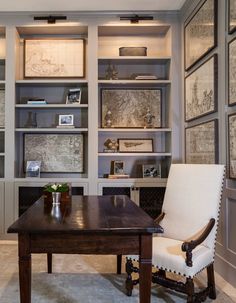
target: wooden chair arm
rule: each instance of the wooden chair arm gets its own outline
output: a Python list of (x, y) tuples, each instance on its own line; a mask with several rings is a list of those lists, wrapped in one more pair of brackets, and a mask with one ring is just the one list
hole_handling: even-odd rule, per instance
[(212, 217), (202, 233), (201, 234), (196, 240), (192, 240), (184, 242), (182, 245), (182, 251), (185, 251), (186, 253), (186, 259), (185, 261), (187, 266), (192, 267), (192, 250), (204, 241), (207, 237), (211, 231), (215, 224), (215, 219), (213, 218)]
[(162, 220), (164, 218), (165, 214), (163, 211), (154, 221), (156, 225), (157, 223), (159, 226), (159, 224)]

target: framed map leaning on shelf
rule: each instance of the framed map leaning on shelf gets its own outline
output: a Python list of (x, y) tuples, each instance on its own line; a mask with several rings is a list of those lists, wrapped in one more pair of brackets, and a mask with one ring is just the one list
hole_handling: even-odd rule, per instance
[(24, 78), (71, 78), (84, 77), (84, 39), (27, 39), (24, 42)]
[(54, 172), (57, 173), (83, 173), (83, 134), (24, 134), (24, 161), (35, 161), (33, 160), (41, 161), (41, 172), (44, 173)]
[[(152, 128), (161, 128), (161, 89), (127, 89), (123, 88), (121, 89), (101, 89), (101, 97), (102, 127), (107, 128), (146, 128), (146, 118), (148, 113), (150, 112), (152, 116)], [(109, 125), (107, 118), (109, 112)]]
[(229, 151), (229, 177), (233, 179), (236, 179), (236, 113), (234, 113), (228, 116), (228, 133), (229, 139), (228, 137)]
[(210, 121), (204, 122), (191, 127), (185, 128), (185, 159), (186, 163), (191, 164), (213, 164), (218, 163), (218, 121), (215, 119)]

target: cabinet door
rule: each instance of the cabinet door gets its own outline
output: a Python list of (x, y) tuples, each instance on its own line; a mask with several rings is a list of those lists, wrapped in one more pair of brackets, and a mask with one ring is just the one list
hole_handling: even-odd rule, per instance
[(140, 187), (139, 190), (139, 204), (142, 209), (144, 209), (146, 213), (154, 219), (161, 213), (164, 197), (166, 187)]

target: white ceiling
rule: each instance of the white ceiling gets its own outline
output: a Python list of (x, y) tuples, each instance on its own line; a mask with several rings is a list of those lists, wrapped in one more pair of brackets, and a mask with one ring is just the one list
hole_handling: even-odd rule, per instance
[(128, 11), (132, 12), (143, 11), (168, 10), (179, 10), (182, 6), (186, 0), (112, 0), (48, 0), (0, 0), (0, 12), (33, 12), (37, 11), (44, 12), (77, 11)]

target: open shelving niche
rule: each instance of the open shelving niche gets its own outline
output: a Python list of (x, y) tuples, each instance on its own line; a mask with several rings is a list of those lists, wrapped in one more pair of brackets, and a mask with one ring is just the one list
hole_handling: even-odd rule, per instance
[[(17, 45), (16, 62), (15, 99), (15, 160), (16, 164), (15, 169), (15, 178), (24, 178), (24, 159), (23, 154), (24, 142), (24, 134), (29, 133), (50, 133), (55, 134), (64, 133), (76, 133), (84, 135), (84, 173), (41, 173), (41, 178), (47, 180), (59, 178), (65, 180), (72, 178), (79, 178), (83, 179), (88, 177), (88, 81), (87, 58), (86, 54), (87, 50), (88, 30), (88, 26), (76, 25), (60, 26), (23, 26), (17, 27)], [(41, 39), (46, 38), (82, 38), (85, 42), (85, 76), (82, 78), (66, 78), (50, 79), (38, 78), (25, 79), (23, 74), (24, 54), (24, 39), (36, 39), (39, 38)], [(57, 128), (58, 122), (58, 116), (61, 114), (74, 114), (74, 124), (75, 128)], [(80, 104), (66, 104), (66, 96), (70, 88), (81, 88), (82, 91)], [(44, 98), (48, 103), (40, 105), (36, 104), (31, 105), (27, 104), (27, 99), (32, 98)], [(37, 127), (30, 127), (27, 122), (29, 115), (36, 114)]]
[[(130, 175), (129, 181), (134, 184), (138, 180), (142, 180), (142, 164), (161, 164), (162, 178), (167, 178), (171, 160), (171, 138), (172, 134), (170, 116), (170, 110), (171, 62), (171, 28), (167, 25), (150, 25), (146, 26), (138, 25), (129, 25), (127, 26), (99, 26), (98, 31), (98, 88), (99, 93), (98, 100), (99, 104), (98, 149), (98, 176), (100, 181), (104, 180), (107, 185), (110, 181), (119, 183), (128, 181), (115, 179), (108, 180), (103, 177), (110, 172), (110, 165), (112, 160), (120, 160), (125, 162), (125, 173)], [(162, 95), (162, 119), (161, 128), (144, 129), (126, 128), (101, 128), (101, 88), (152, 88), (161, 89)], [(108, 139), (129, 138), (153, 138), (154, 150), (152, 153), (103, 153), (104, 142)], [(142, 47), (147, 47), (147, 56), (119, 56), (119, 47)], [(157, 76), (157, 80), (137, 80), (131, 79), (133, 74), (139, 74), (141, 73), (148, 73)], [(109, 65), (115, 67), (118, 73), (117, 79), (106, 79), (106, 71)], [(143, 180), (144, 184), (154, 184), (166, 182), (157, 178), (148, 178), (148, 180)]]
[(5, 29), (4, 27), (0, 27), (0, 178), (4, 178), (5, 174), (4, 175), (5, 157), (5, 68), (6, 48), (5, 33)]

